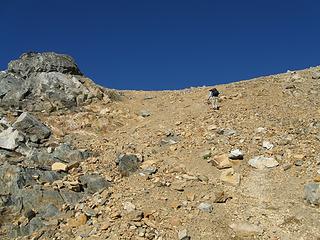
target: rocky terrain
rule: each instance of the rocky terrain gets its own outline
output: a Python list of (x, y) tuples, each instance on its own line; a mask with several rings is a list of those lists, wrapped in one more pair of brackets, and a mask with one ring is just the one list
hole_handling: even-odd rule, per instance
[(313, 68), (223, 85), (216, 86), (221, 93), (219, 110), (213, 110), (207, 100), (208, 87), (195, 88), (173, 91), (116, 91), (97, 86), (88, 78), (83, 75), (72, 58), (66, 55), (51, 53), (28, 53), (9, 63), (7, 71), (0, 72), (0, 239), (180, 239), (270, 239), (275, 240), (296, 239), (317, 240), (320, 236), (320, 67)]

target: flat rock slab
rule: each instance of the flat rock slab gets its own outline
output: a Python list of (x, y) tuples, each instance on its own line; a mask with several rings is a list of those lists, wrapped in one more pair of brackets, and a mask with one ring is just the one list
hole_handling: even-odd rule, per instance
[(232, 166), (231, 162), (229, 160), (228, 154), (224, 154), (215, 156), (214, 157), (212, 161), (212, 165), (219, 169), (222, 169), (231, 168)]
[(230, 226), (231, 229), (235, 232), (238, 237), (248, 237), (256, 235), (259, 235), (263, 233), (263, 229), (260, 227), (256, 225), (248, 223), (232, 223)]
[(223, 170), (220, 177), (220, 180), (230, 185), (235, 186), (239, 186), (240, 184), (241, 178), (240, 174), (234, 171), (234, 169), (230, 168), (229, 169)]
[(260, 170), (262, 170), (268, 168), (272, 168), (277, 166), (280, 164), (273, 158), (271, 158), (262, 156), (258, 156), (249, 160), (248, 163), (251, 166)]

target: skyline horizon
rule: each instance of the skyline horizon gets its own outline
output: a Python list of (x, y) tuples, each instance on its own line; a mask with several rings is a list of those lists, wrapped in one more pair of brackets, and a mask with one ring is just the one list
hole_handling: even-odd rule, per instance
[[(289, 72), (301, 71), (312, 68), (320, 67), (320, 65), (308, 66), (304, 68), (294, 69), (289, 69), (279, 72), (269, 73), (265, 75), (262, 75), (252, 76), (248, 78), (244, 79), (235, 79), (228, 82), (222, 82), (217, 84), (211, 85), (192, 85), (181, 88), (174, 88), (168, 89), (164, 88), (160, 89), (140, 89), (120, 88), (111, 88), (95, 81), (95, 79), (90, 76), (86, 74), (82, 71), (81, 66), (78, 65), (77, 60), (72, 56), (67, 53), (59, 52), (55, 52), (53, 53), (61, 54), (65, 54), (71, 56), (74, 60), (77, 65), (84, 76), (89, 78), (97, 84), (102, 86), (103, 87), (111, 89), (127, 91), (169, 91), (182, 90), (192, 88), (198, 88), (215, 86), (224, 85), (232, 83), (237, 83), (237, 82), (254, 80), (254, 79), (277, 75), (285, 74)], [(15, 60), (17, 59), (24, 54), (33, 52), (35, 53), (54, 52), (52, 51), (45, 51), (41, 52), (33, 51), (29, 51), (27, 52), (21, 53), (17, 58), (13, 59), (11, 59), (8, 63), (8, 65), (11, 60)], [(7, 67), (3, 69), (0, 68), (0, 71), (6, 71)]]
[(215, 85), (282, 73), (288, 70), (298, 70), (320, 65), (319, 59), (320, 51), (318, 45), (320, 38), (318, 31), (320, 20), (317, 10), (320, 6), (320, 2), (313, 0), (258, 1), (250, 0), (238, 1), (182, 0), (154, 2), (142, 0), (133, 1), (127, 0), (113, 1), (88, 1), (80, 0), (75, 2), (58, 0), (44, 4), (39, 0), (31, 0), (32, 4), (15, 0), (3, 1), (0, 17), (0, 25), (3, 33), (0, 48), (2, 55), (0, 59), (0, 69), (5, 69), (9, 61), (17, 58), (23, 53), (31, 50), (39, 52), (50, 51), (67, 54), (73, 57), (82, 71), (100, 85), (116, 89), (151, 90), (174, 89), (182, 89), (192, 86)]

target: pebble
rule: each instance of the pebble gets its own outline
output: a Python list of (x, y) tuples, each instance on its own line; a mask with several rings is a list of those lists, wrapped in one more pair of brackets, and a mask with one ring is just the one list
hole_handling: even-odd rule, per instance
[(145, 117), (149, 117), (151, 115), (149, 111), (145, 110), (141, 110), (140, 112), (140, 116)]
[(303, 160), (296, 160), (294, 164), (296, 165), (294, 166), (302, 166), (303, 164)]
[(282, 166), (282, 167), (284, 171), (285, 171), (289, 170), (292, 166), (292, 164), (291, 163), (287, 163)]
[(143, 174), (147, 175), (151, 175), (156, 173), (157, 172), (157, 168), (153, 166), (149, 166), (145, 168), (144, 168), (142, 172)]
[(180, 230), (178, 233), (178, 239), (181, 240), (189, 240), (190, 238), (190, 237), (187, 232), (187, 229), (182, 229), (184, 230)]
[(232, 150), (229, 155), (229, 158), (233, 160), (243, 160), (244, 154), (238, 149), (234, 149), (236, 150)]
[(268, 141), (263, 141), (262, 146), (264, 148), (268, 150), (270, 150), (275, 146), (273, 144)]
[(213, 208), (212, 204), (203, 202), (204, 203), (200, 203), (198, 206), (198, 209), (204, 212), (206, 212), (211, 213), (213, 209)]

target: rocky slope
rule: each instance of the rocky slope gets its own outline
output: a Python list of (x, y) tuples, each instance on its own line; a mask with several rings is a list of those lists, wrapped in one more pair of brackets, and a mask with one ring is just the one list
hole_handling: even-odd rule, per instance
[[(161, 91), (157, 92), (129, 91), (113, 92), (96, 86), (88, 79), (83, 76), (70, 57), (51, 53), (39, 54), (32, 53), (10, 63), (7, 71), (0, 75), (1, 96), (0, 171), (0, 185), (1, 239), (184, 239), (320, 239), (320, 186), (320, 67), (313, 68), (224, 85), (216, 86), (222, 93), (220, 99), (220, 110), (213, 111), (207, 101), (208, 88), (193, 88), (176, 91)], [(17, 88), (22, 93), (28, 89), (27, 94), (14, 94), (13, 87), (18, 81)], [(50, 111), (44, 105), (54, 103)]]

